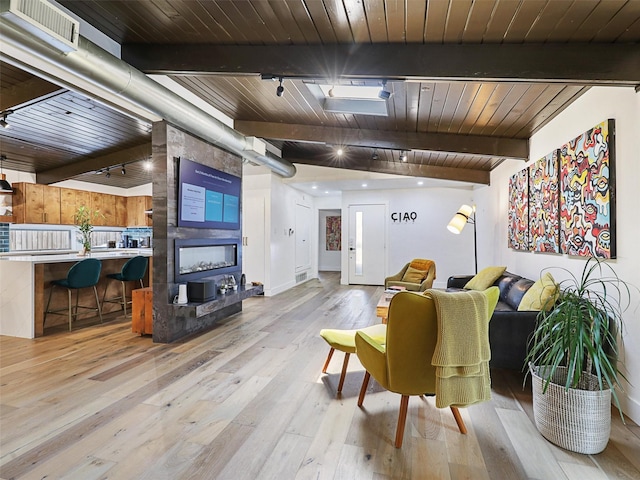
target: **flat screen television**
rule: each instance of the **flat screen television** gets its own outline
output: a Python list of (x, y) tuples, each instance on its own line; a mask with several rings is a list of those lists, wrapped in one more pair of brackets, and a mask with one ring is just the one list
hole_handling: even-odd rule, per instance
[(178, 226), (212, 229), (240, 229), (240, 210), (241, 178), (183, 158), (179, 158)]

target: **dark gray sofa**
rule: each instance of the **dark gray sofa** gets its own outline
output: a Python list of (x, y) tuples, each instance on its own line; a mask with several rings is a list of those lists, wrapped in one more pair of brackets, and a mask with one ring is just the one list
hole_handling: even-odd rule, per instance
[[(496, 368), (502, 368), (522, 370), (525, 362), (528, 340), (535, 328), (538, 311), (516, 311), (526, 291), (533, 285), (534, 281), (511, 273), (506, 271), (493, 285), (497, 286), (500, 291), (499, 301), (494, 312), (489, 325), (489, 338), (491, 350), (491, 357), (490, 366)], [(474, 275), (459, 275), (450, 277), (447, 282), (447, 291), (461, 290)]]

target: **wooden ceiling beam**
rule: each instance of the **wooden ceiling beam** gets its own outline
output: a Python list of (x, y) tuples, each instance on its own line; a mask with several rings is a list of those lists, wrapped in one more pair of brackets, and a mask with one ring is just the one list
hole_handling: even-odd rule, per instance
[(43, 184), (50, 184), (70, 179), (77, 176), (88, 172), (100, 170), (117, 165), (130, 163), (147, 159), (151, 157), (151, 143), (147, 142), (133, 147), (104, 155), (99, 157), (87, 158), (44, 171), (36, 173), (36, 183)]
[(335, 160), (317, 156), (283, 155), (286, 160), (295, 163), (354, 170), (381, 173), (455, 181), (486, 185), (490, 184), (490, 171), (416, 164), (373, 160), (369, 158), (355, 158)]
[(292, 124), (285, 124), (272, 122), (236, 121), (233, 127), (245, 135), (277, 140), (300, 142), (323, 142), (330, 145), (353, 146), (400, 150), (414, 150), (483, 156), (492, 158), (499, 157), (528, 161), (529, 144), (527, 139), (514, 139), (488, 136), (433, 133), (421, 133), (401, 131), (386, 131)]
[[(122, 59), (146, 73), (177, 75), (184, 74), (273, 74), (287, 78), (380, 78), (392, 80), (501, 81), (575, 84), (584, 85), (616, 85), (637, 86), (640, 67), (640, 43), (547, 43), (543, 44), (419, 44), (401, 45), (389, 44), (230, 46), (203, 44), (123, 44)], [(580, 59), (598, 59), (587, 66)]]

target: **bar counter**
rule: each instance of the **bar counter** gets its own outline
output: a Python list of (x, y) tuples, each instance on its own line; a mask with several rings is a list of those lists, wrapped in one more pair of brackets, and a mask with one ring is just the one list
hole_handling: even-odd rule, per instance
[[(104, 290), (108, 287), (107, 298), (117, 295), (120, 290), (119, 282), (107, 281), (106, 274), (119, 272), (126, 261), (138, 255), (152, 257), (152, 249), (148, 248), (138, 249), (97, 249), (92, 251), (88, 257), (80, 256), (76, 253), (55, 254), (40, 252), (33, 252), (28, 255), (14, 255), (0, 256), (0, 335), (30, 338), (42, 336), (44, 332), (44, 312), (52, 280), (65, 278), (70, 267), (75, 263), (89, 257), (102, 260), (101, 277), (97, 287), (99, 297), (101, 301)], [(67, 297), (64, 289), (57, 288), (54, 293), (51, 307), (66, 307)], [(82, 289), (80, 300), (80, 305), (95, 305), (95, 298), (92, 289)], [(63, 324), (67, 321), (66, 317), (51, 314), (47, 320), (47, 325)], [(152, 266), (151, 257), (145, 285), (150, 286)], [(118, 304), (108, 304), (105, 313), (118, 309)]]

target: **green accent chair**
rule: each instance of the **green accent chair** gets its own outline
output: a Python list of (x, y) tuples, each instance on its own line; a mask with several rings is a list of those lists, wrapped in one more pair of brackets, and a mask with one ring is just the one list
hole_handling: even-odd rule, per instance
[(320, 336), (331, 346), (328, 356), (322, 369), (322, 373), (326, 373), (329, 364), (336, 349), (345, 353), (341, 374), (338, 385), (337, 392), (339, 395), (341, 393), (345, 378), (349, 361), (350, 355), (356, 353), (355, 338), (357, 331), (363, 331), (370, 337), (375, 339), (380, 342), (384, 342), (386, 335), (386, 325), (382, 324), (378, 324), (356, 330), (324, 329), (320, 330)]
[[(43, 323), (43, 328), (47, 318), (47, 314), (65, 315), (62, 311), (67, 311), (69, 326), (69, 330), (72, 331), (72, 320), (79, 315), (79, 309), (85, 309), (97, 311), (102, 324), (102, 315), (101, 306), (98, 297), (96, 286), (99, 281), (102, 263), (99, 259), (88, 258), (74, 264), (69, 270), (65, 279), (61, 279), (52, 281), (44, 318)], [(62, 287), (67, 289), (68, 295), (68, 309), (49, 310), (54, 287)], [(96, 301), (96, 308), (79, 305), (79, 290), (84, 288), (93, 288)], [(76, 290), (76, 299), (75, 306), (72, 306), (72, 291)]]
[(117, 273), (107, 274), (107, 279), (119, 281), (121, 284), (122, 294), (116, 297), (104, 300), (109, 286), (105, 287), (103, 295), (103, 306), (105, 302), (112, 303), (117, 303), (122, 305), (125, 317), (127, 316), (127, 305), (132, 302), (126, 297), (126, 282), (139, 282), (141, 288), (144, 288), (143, 279), (146, 273), (148, 266), (148, 257), (142, 256), (135, 256), (127, 261), (122, 267), (121, 272)]
[[(413, 291), (423, 292), (428, 289), (433, 287), (433, 283), (436, 277), (436, 267), (435, 262), (425, 259), (413, 259), (412, 261), (407, 263), (398, 273), (385, 278), (385, 289), (394, 286), (404, 287), (406, 290)], [(409, 267), (422, 271), (426, 270), (426, 275), (418, 281), (406, 278)]]

